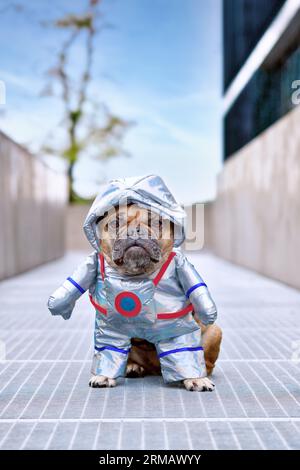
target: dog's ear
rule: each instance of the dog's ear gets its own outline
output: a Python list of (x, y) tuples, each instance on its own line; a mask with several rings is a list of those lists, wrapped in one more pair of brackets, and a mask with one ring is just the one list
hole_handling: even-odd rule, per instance
[(107, 218), (108, 212), (106, 211), (102, 216), (98, 217), (98, 219), (96, 221), (96, 225), (98, 225), (106, 216)]

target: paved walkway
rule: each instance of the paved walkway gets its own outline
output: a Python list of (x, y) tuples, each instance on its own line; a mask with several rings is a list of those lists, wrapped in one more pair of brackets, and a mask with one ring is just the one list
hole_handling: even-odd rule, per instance
[(207, 281), (219, 308), (219, 324), (223, 327), (224, 338), (221, 356), (214, 374), (216, 389), (215, 393), (193, 393), (176, 386), (165, 386), (160, 378), (127, 379), (114, 389), (90, 389), (88, 385), (93, 339), (93, 311), (85, 295), (79, 302), (70, 321), (52, 317), (44, 305), (49, 293), (70, 273), (82, 256), (78, 254), (70, 254), (63, 259), (0, 283), (0, 349), (6, 346), (6, 361), (0, 362), (0, 448), (5, 449), (196, 449), (300, 449), (300, 364), (294, 360), (300, 350), (300, 292), (206, 254), (194, 255), (192, 259)]

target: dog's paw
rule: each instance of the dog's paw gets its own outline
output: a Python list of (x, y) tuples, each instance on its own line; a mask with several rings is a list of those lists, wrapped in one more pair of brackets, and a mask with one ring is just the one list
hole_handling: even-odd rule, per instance
[(143, 377), (145, 375), (145, 371), (143, 367), (135, 363), (131, 363), (127, 365), (126, 372), (126, 377), (133, 378)]
[(89, 382), (89, 386), (93, 388), (116, 387), (116, 380), (114, 379), (99, 375), (93, 375), (90, 380)]
[(214, 383), (211, 380), (206, 377), (207, 378), (202, 378), (186, 379), (183, 381), (185, 388), (189, 391), (200, 391), (198, 392), (207, 391), (213, 391), (215, 387)]

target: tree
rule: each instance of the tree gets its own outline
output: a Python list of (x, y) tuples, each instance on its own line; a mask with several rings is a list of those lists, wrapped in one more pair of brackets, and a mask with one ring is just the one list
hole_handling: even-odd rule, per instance
[[(109, 25), (105, 23), (99, 9), (101, 0), (89, 0), (86, 11), (81, 14), (68, 14), (56, 20), (52, 25), (56, 28), (67, 31), (67, 38), (63, 43), (59, 52), (55, 66), (49, 69), (47, 73), (49, 81), (43, 95), (55, 95), (53, 85), (58, 89), (58, 95), (63, 105), (64, 114), (62, 124), (66, 130), (67, 138), (65, 147), (61, 149), (54, 148), (47, 143), (42, 147), (45, 153), (59, 154), (68, 161), (69, 194), (69, 202), (79, 201), (74, 189), (74, 166), (82, 154), (90, 155), (101, 160), (106, 160), (112, 157), (129, 154), (123, 149), (123, 139), (131, 123), (111, 113), (106, 105), (99, 103), (89, 95), (88, 90), (92, 80), (92, 68), (95, 49), (95, 36)], [(76, 77), (68, 68), (69, 59), (76, 41), (83, 41), (86, 61)]]

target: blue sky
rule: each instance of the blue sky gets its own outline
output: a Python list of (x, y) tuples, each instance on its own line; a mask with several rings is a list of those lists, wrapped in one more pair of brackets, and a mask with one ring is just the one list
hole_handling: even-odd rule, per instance
[[(104, 0), (103, 5), (106, 20), (114, 25), (114, 29), (107, 29), (96, 39), (96, 53), (93, 71), (94, 79), (91, 92), (96, 98), (107, 103), (112, 111), (137, 123), (126, 135), (125, 146), (131, 154), (131, 158), (116, 158), (105, 164), (93, 161), (83, 156), (76, 169), (78, 191), (83, 195), (89, 195), (98, 189), (92, 176), (97, 175), (99, 180), (136, 174), (157, 173), (164, 177), (180, 202), (187, 203), (214, 198), (216, 175), (221, 167), (221, 131), (220, 108), (221, 80), (221, 0)], [(7, 91), (7, 105), (0, 112), (0, 129), (36, 152), (50, 131), (54, 140), (60, 138), (61, 105), (55, 98), (42, 98), (38, 95), (45, 85), (45, 71), (55, 63), (55, 55), (63, 38), (61, 33), (41, 25), (41, 20), (50, 20), (70, 11), (81, 11), (87, 2), (81, 0), (74, 1), (66, 0), (23, 0), (16, 2), (26, 7), (22, 12), (11, 7), (12, 1), (1, 0), (0, 5), (0, 36), (1, 46), (0, 79), (5, 82)], [(82, 52), (78, 44), (72, 66), (76, 69), (82, 58)], [(54, 166), (60, 166), (54, 157), (49, 163)]]

